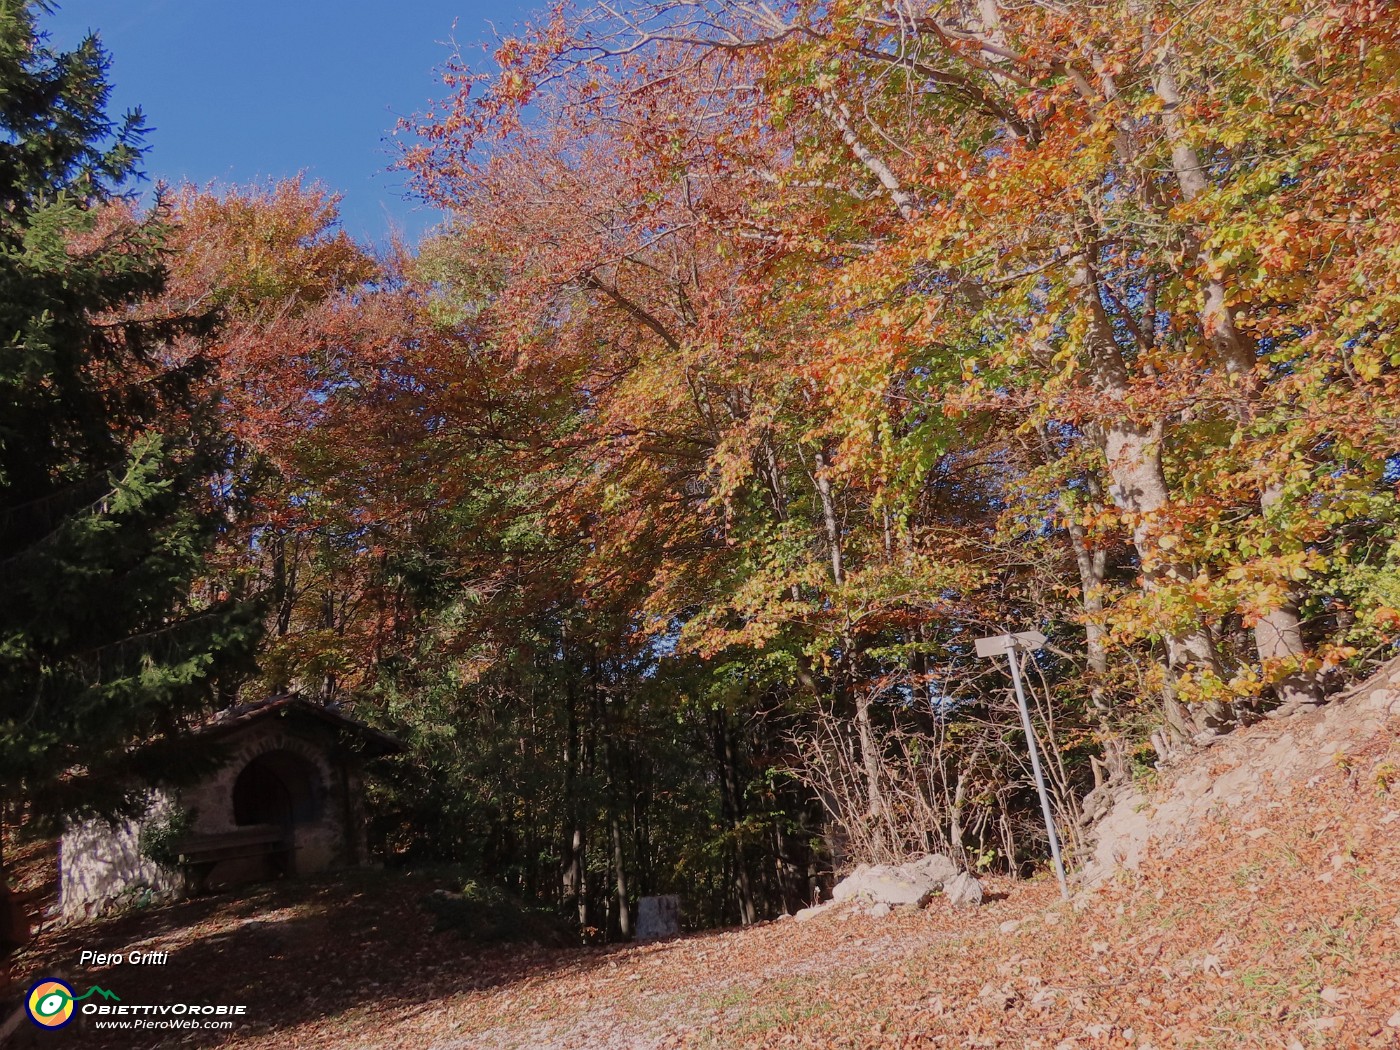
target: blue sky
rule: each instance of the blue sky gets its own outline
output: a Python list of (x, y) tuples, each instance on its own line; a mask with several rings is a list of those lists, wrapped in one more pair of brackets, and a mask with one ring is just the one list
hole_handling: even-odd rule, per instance
[(394, 226), (414, 238), (439, 219), (438, 213), (403, 198), (404, 176), (387, 170), (393, 159), (387, 138), (398, 118), (422, 110), (441, 90), (434, 71), (448, 56), (453, 38), (469, 56), (494, 39), (492, 24), (503, 36), (541, 6), (534, 0), (412, 0), (401, 6), (370, 0), (67, 0), (43, 24), (58, 47), (74, 45), (89, 28), (97, 32), (112, 55), (113, 114), (139, 104), (153, 129), (145, 167), (153, 180), (238, 183), (305, 172), (343, 195), (343, 226), (358, 239), (380, 243)]

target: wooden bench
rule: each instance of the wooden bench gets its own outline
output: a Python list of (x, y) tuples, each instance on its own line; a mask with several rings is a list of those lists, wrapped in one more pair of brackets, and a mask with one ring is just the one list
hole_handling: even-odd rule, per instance
[(178, 862), (185, 873), (190, 892), (195, 895), (203, 893), (210, 875), (217, 864), (226, 861), (258, 857), (270, 859), (285, 871), (291, 866), (292, 840), (288, 829), (275, 825), (267, 824), (246, 826), (230, 832), (191, 835), (181, 840), (177, 845)]

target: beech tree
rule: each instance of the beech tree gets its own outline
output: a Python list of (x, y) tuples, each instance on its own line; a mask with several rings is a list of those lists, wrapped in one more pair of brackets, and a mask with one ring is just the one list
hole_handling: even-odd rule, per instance
[[(1270, 708), (1286, 713), (1365, 666), (1356, 637), (1383, 653), (1394, 633), (1387, 588), (1394, 449), (1379, 434), (1391, 385), (1393, 331), (1383, 319), (1359, 331), (1339, 311), (1388, 319), (1395, 295), (1379, 259), (1393, 219), (1385, 191), (1395, 128), (1360, 100), (1392, 98), (1393, 29), (1374, 6), (1233, 6), (1204, 37), (1169, 5), (823, 4), (716, 0), (558, 9), (526, 34), (501, 41), (489, 75), (458, 64), (405, 159), (427, 196), (458, 211), (462, 239), (488, 242), (501, 259), (499, 341), (572, 377), (590, 437), (569, 447), (593, 463), (561, 496), (597, 537), (609, 579), (645, 549), (650, 582), (638, 617), (679, 626), (679, 644), (706, 659), (785, 657), (788, 683), (852, 719), (868, 815), (887, 809), (889, 751), (877, 738), (914, 698), (970, 713), (988, 689), (960, 686), (969, 629), (1030, 621), (1058, 638), (1077, 620), (1081, 661), (1055, 667), (1053, 721), (1098, 737), (1114, 777), (1149, 734), (1159, 756)], [(1324, 306), (1314, 293), (1336, 275), (1357, 284)], [(1346, 538), (1360, 531), (1380, 539), (1363, 551)], [(1351, 129), (1344, 146), (1327, 131), (1330, 122)]]
[(1089, 788), (1251, 719), (1313, 704), (1393, 650), (1400, 598), (1396, 540), (1395, 28), (1369, 3), (1312, 8), (1231, 0), (1205, 33), (1182, 8), (1133, 0), (1096, 6), (668, 0), (552, 10), (478, 70), (453, 65), (442, 103), (413, 123), (404, 159), (421, 193), (454, 215), (417, 249), (372, 259), (336, 229), (333, 197), (298, 184), (182, 196), (173, 274), (152, 319), (216, 303), (229, 321), (211, 348), (238, 443), (224, 482), (244, 499), (201, 586), (268, 600), (259, 688), (295, 688), (386, 721), (414, 745), (378, 802), (383, 841), (399, 856), (458, 860), (570, 913), (582, 929), (623, 937), (638, 893), (702, 883), (712, 921), (749, 920), (804, 899), (832, 864), (937, 849), (1018, 872), (1041, 854), (1039, 823), (1002, 671), (975, 659), (976, 636), (1033, 625), (1050, 639), (1031, 671), (1056, 807), (1072, 827)]

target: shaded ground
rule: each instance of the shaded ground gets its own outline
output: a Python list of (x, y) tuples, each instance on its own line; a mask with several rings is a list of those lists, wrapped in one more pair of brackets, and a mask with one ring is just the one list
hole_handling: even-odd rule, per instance
[[(742, 1031), (762, 1031), (770, 1004), (776, 1021), (788, 1013), (787, 998), (820, 985), (830, 974), (863, 975), (913, 958), (935, 937), (959, 936), (994, 926), (1050, 891), (1021, 884), (977, 912), (954, 913), (946, 907), (880, 921), (849, 914), (801, 924), (787, 920), (744, 930), (701, 933), (663, 944), (563, 950), (519, 945), (481, 949), (451, 933), (435, 934), (421, 898), (439, 884), (426, 877), (366, 872), (340, 878), (287, 882), (239, 899), (222, 896), (46, 932), (19, 962), (32, 979), (51, 975), (65, 977), (81, 995), (91, 983), (113, 990), (127, 1003), (214, 1002), (248, 1003), (250, 1017), (234, 1034), (205, 1033), (105, 1035), (80, 1020), (60, 1033), (34, 1032), (33, 1046), (155, 1046), (159, 1045), (519, 1047), (564, 1044), (574, 1047), (679, 1045), (731, 1021)], [(170, 952), (165, 965), (79, 967), (81, 950)]]
[[(666, 944), (608, 949), (473, 948), (452, 934), (435, 935), (420, 900), (435, 884), (428, 878), (365, 873), (341, 880), (288, 883), (241, 900), (217, 898), (46, 934), (22, 962), (34, 973), (64, 972), (80, 990), (89, 982), (113, 988), (126, 1002), (247, 1002), (250, 1021), (231, 1034), (181, 1033), (162, 1045), (218, 1045), (242, 1050), (305, 1047), (557, 1048), (854, 1047), (1323, 1047), (1400, 1047), (1400, 721), (1391, 716), (1348, 744), (1306, 780), (1275, 783), (1263, 772), (1247, 807), (1213, 806), (1169, 856), (1145, 854), (1139, 870), (1115, 875), (1077, 909), (1060, 903), (1050, 884), (1002, 883), (990, 888), (1007, 894), (976, 911), (957, 913), (937, 901), (928, 910), (876, 919), (832, 910), (804, 924), (786, 920), (743, 930), (694, 935)], [(77, 970), (78, 950), (169, 950), (168, 965)], [(160, 1038), (88, 1032), (34, 1034), (32, 1046), (160, 1046)]]

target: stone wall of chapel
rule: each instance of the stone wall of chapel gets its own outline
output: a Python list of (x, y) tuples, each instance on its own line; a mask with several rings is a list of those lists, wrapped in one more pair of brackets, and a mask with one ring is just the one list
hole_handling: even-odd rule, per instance
[[(140, 854), (140, 831), (145, 824), (166, 820), (177, 807), (192, 813), (191, 834), (216, 834), (236, 830), (233, 794), (239, 775), (256, 758), (277, 751), (287, 751), (308, 762), (319, 784), (319, 813), (316, 821), (294, 825), (294, 874), (310, 874), (338, 866), (361, 864), (368, 859), (361, 779), (353, 763), (336, 758), (324, 739), (296, 732), (278, 719), (253, 722), (225, 739), (227, 761), (202, 781), (179, 790), (153, 790), (151, 810), (141, 819), (111, 823), (89, 820), (67, 830), (60, 841), (60, 912), (66, 921), (108, 913), (126, 906), (177, 897), (185, 891), (183, 874), (164, 869)], [(221, 863), (212, 875), (211, 884), (230, 883), (265, 877), (265, 863), (258, 858)]]

